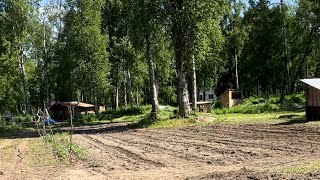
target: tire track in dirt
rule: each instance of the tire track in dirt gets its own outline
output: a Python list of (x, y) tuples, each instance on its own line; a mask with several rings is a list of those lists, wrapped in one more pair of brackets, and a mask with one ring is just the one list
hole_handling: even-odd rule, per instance
[[(263, 143), (266, 141), (258, 138), (253, 134), (249, 137), (244, 138), (240, 138), (233, 133), (234, 134), (228, 134), (225, 136), (221, 133), (211, 134), (212, 138), (208, 140), (209, 139), (203, 139), (203, 137), (208, 135), (208, 133), (207, 132), (203, 133), (197, 131), (196, 130), (197, 134), (193, 136), (185, 135), (187, 134), (176, 133), (176, 132), (172, 134), (169, 133), (170, 136), (180, 136), (181, 138), (188, 139), (196, 139), (202, 141), (207, 141), (211, 143), (215, 143), (229, 145), (234, 145), (244, 147), (252, 147), (256, 148), (256, 145), (259, 144), (262, 148), (271, 150), (275, 150), (284, 151), (292, 153), (296, 153), (298, 154), (302, 152), (302, 151), (303, 150), (298, 147), (304, 142), (300, 140), (299, 139), (297, 143), (297, 138), (295, 137), (294, 141), (284, 141), (286, 142), (282, 144), (278, 144), (282, 142), (278, 137), (278, 139), (274, 139), (272, 143), (269, 143), (270, 141), (269, 139), (267, 143)], [(307, 140), (306, 145), (311, 145), (309, 144), (313, 142), (308, 141)], [(232, 139), (227, 138), (226, 136), (232, 137)], [(197, 138), (199, 134), (201, 135), (200, 138)], [(293, 145), (297, 145), (294, 148)], [(238, 134), (239, 131), (235, 132)], [(314, 144), (318, 144), (320, 143), (316, 143)], [(256, 137), (253, 139), (251, 138)]]
[(127, 129), (123, 130), (116, 127), (112, 129), (112, 124), (108, 124), (100, 130), (96, 130), (87, 134), (78, 135), (78, 141), (88, 149), (89, 156), (101, 162), (96, 165), (92, 164), (85, 166), (90, 171), (111, 179), (151, 179), (179, 179), (201, 174), (205, 175), (209, 173), (221, 171), (233, 171), (241, 169), (243, 167), (250, 170), (259, 171), (274, 169), (287, 165), (294, 165), (301, 164), (319, 159), (320, 149), (320, 144), (318, 141), (320, 134), (319, 129), (311, 126), (281, 125), (282, 126), (268, 125), (224, 125), (165, 129)]
[(192, 153), (188, 153), (188, 149), (193, 147), (189, 146), (185, 146), (179, 147), (174, 145), (179, 145), (177, 144), (172, 145), (166, 141), (166, 144), (160, 144), (156, 142), (149, 140), (145, 140), (148, 138), (142, 139), (144, 138), (138, 139), (137, 137), (134, 139), (128, 139), (129, 134), (125, 134), (125, 138), (124, 139), (122, 135), (117, 137), (108, 134), (108, 136), (103, 136), (103, 138), (114, 139), (118, 138), (121, 143), (125, 143), (127, 145), (134, 146), (137, 148), (143, 149), (145, 151), (151, 154), (153, 154), (159, 156), (157, 157), (166, 155), (167, 156), (171, 158), (166, 159), (166, 163), (164, 164), (177, 164), (174, 162), (179, 161), (186, 161), (185, 163), (189, 162), (194, 163), (194, 162), (198, 163), (202, 163), (222, 165), (220, 164), (222, 156), (219, 158), (210, 158), (208, 154), (210, 154), (209, 152), (203, 155), (203, 154)]
[[(263, 153), (255, 152), (248, 150), (236, 149), (232, 149), (229, 147), (222, 146), (218, 144), (209, 143), (202, 141), (193, 141), (173, 140), (169, 138), (166, 138), (166, 143), (170, 145), (166, 147), (160, 147), (157, 145), (152, 145), (153, 147), (157, 147), (163, 150), (167, 151), (171, 151), (175, 154), (179, 154), (184, 153), (188, 156), (192, 156), (194, 154), (198, 154), (198, 158), (203, 162), (204, 159), (208, 163), (216, 162), (220, 165), (223, 165), (218, 161), (222, 158), (233, 158), (237, 160), (234, 162), (229, 162), (226, 164), (236, 164), (244, 161), (240, 158), (245, 156), (249, 157), (258, 158), (259, 156), (264, 157), (266, 156)], [(141, 144), (150, 146), (150, 142), (155, 144), (160, 141), (164, 139), (164, 137), (159, 137), (145, 136), (144, 134), (140, 134), (135, 132), (131, 132), (130, 135), (126, 133), (125, 139), (124, 136), (120, 136), (121, 141), (124, 141), (128, 143), (134, 143), (141, 147)], [(171, 146), (179, 146), (182, 151), (172, 151), (172, 148), (169, 148)], [(142, 137), (137, 141), (136, 142), (137, 137)], [(200, 155), (207, 156), (201, 158)], [(178, 156), (182, 159), (184, 157)], [(132, 136), (130, 139), (128, 136)], [(213, 154), (215, 158), (212, 157)], [(176, 149), (178, 148), (173, 148)]]
[[(289, 164), (296, 161), (311, 159), (307, 157), (311, 154), (312, 155), (316, 153), (314, 152), (310, 153), (306, 153), (309, 155), (304, 155), (306, 149), (302, 149), (307, 147), (301, 146), (304, 148), (298, 148), (299, 146), (298, 142), (296, 147), (288, 147), (291, 145), (282, 145), (289, 142), (285, 138), (285, 142), (277, 140), (278, 141), (273, 142), (269, 142), (265, 144), (263, 144), (269, 148), (264, 150), (262, 150), (266, 153), (263, 155), (272, 161), (272, 159), (275, 159), (280, 158), (285, 155), (290, 157), (288, 159), (280, 163), (271, 166), (281, 165), (283, 163), (287, 163)], [(216, 143), (220, 144), (222, 143), (230, 146), (234, 146), (238, 147), (239, 145), (243, 148), (248, 146), (249, 143), (253, 148), (261, 148), (261, 144), (259, 143), (255, 143), (245, 142), (247, 144), (243, 144), (244, 142), (238, 140), (232, 140), (228, 139), (228, 143), (222, 141), (212, 140)], [(142, 133), (147, 134), (148, 134), (147, 138), (153, 137), (156, 141), (158, 139), (151, 136), (149, 135), (151, 134), (161, 134), (163, 133), (155, 132), (151, 129), (151, 133), (148, 129), (148, 133), (144, 132)], [(177, 136), (176, 135), (178, 134), (175, 132), (173, 133), (166, 133), (167, 137)], [(320, 147), (316, 147), (311, 151), (318, 151)], [(187, 137), (183, 134), (180, 134), (180, 138), (184, 138)], [(206, 141), (206, 139), (202, 138), (198, 140)], [(229, 147), (232, 151), (235, 147)], [(167, 138), (166, 142), (170, 141), (170, 137), (169, 139)], [(265, 158), (263, 156), (258, 158), (262, 159)], [(276, 151), (274, 151), (279, 149), (280, 153)], [(245, 158), (244, 162), (249, 160)], [(238, 153), (238, 149), (236, 149), (236, 153)], [(190, 139), (193, 137), (189, 135)], [(137, 136), (143, 136), (141, 134)], [(280, 149), (279, 146), (283, 146)], [(292, 159), (296, 159), (293, 162)], [(212, 137), (215, 138), (215, 136)]]
[(165, 167), (165, 165), (159, 162), (147, 159), (143, 157), (139, 154), (133, 152), (120, 146), (112, 145), (101, 140), (100, 140), (98, 136), (89, 135), (83, 134), (82, 136), (97, 145), (101, 148), (117, 154), (115, 158), (125, 160), (128, 164), (129, 162), (129, 166), (133, 166), (136, 168), (142, 165), (143, 166), (145, 166), (145, 168), (156, 167), (154, 168), (161, 167)]
[[(233, 139), (229, 139), (223, 136), (216, 135), (212, 136), (214, 138), (208, 138), (204, 139), (203, 136), (196, 135), (192, 136), (187, 135), (183, 134), (172, 133), (168, 133), (168, 134), (171, 138), (174, 137), (178, 137), (178, 139), (196, 140), (200, 142), (213, 143), (219, 146), (223, 145), (228, 148), (243, 147), (251, 147), (256, 150), (256, 147), (258, 143), (261, 148), (268, 150), (273, 150), (286, 151), (290, 148), (292, 152), (298, 152), (302, 151), (298, 148), (292, 148), (285, 144), (282, 148), (278, 143), (278, 146), (273, 145), (273, 142), (272, 144), (268, 144), (262, 143), (265, 141), (255, 142), (257, 143), (251, 142), (248, 141), (258, 141), (256, 140), (250, 140), (239, 139), (235, 137)], [(279, 141), (277, 140), (278, 141), (274, 142), (275, 144)], [(248, 153), (251, 151), (247, 151)], [(206, 135), (205, 133), (202, 134)]]

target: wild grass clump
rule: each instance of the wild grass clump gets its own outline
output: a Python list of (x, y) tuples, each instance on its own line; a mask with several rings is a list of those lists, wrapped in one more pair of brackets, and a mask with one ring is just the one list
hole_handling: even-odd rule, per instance
[(108, 110), (107, 110), (100, 115), (99, 120), (111, 120), (117, 118), (119, 118), (125, 116), (129, 116), (145, 114), (152, 109), (151, 108), (150, 106), (141, 106), (139, 107), (131, 107), (121, 108), (117, 110), (112, 110), (114, 109)]
[(229, 108), (218, 108), (221, 107), (221, 102), (217, 101), (214, 106), (216, 108), (213, 112), (216, 114), (230, 114), (234, 113), (249, 114), (256, 114), (268, 112), (290, 111), (292, 111), (303, 108), (305, 103), (305, 99), (303, 94), (293, 94), (295, 95), (290, 95), (286, 96), (282, 102), (279, 97), (269, 97), (265, 98), (259, 97), (250, 97), (244, 100), (244, 102), (240, 105)]
[(156, 120), (152, 120), (149, 115), (145, 115), (140, 118), (141, 119), (131, 124), (131, 127), (136, 128), (168, 128), (177, 127), (175, 128), (190, 126), (198, 125), (204, 123), (199, 123), (197, 120), (198, 115), (196, 114), (193, 115), (188, 118), (180, 118), (177, 114), (177, 108), (170, 106), (163, 106), (162, 108), (157, 115), (157, 119)]
[(132, 107), (123, 108), (116, 110), (108, 110), (97, 115), (95, 114), (89, 114), (80, 116), (75, 119), (75, 123), (85, 124), (90, 123), (95, 123), (101, 121), (112, 121), (115, 119), (119, 119), (123, 117), (141, 115), (146, 114), (149, 110), (150, 112), (150, 106), (143, 106), (139, 107)]
[[(84, 148), (79, 145), (75, 143), (72, 143), (71, 145), (69, 134), (67, 133), (56, 133), (53, 138), (49, 133), (46, 137), (49, 143), (50, 142), (52, 144), (54, 153), (60, 160), (66, 163), (69, 163), (70, 153), (80, 159), (84, 159), (86, 155), (86, 152)], [(71, 153), (70, 150), (70, 146), (71, 148)]]
[(19, 115), (15, 117), (16, 121), (16, 123), (33, 122), (32, 121), (34, 120), (34, 116), (27, 114), (25, 115)]
[(291, 166), (287, 166), (279, 168), (277, 171), (281, 173), (298, 174), (308, 174), (319, 173), (320, 171), (320, 163), (319, 161), (315, 161), (317, 162), (306, 163), (299, 165)]
[(97, 115), (93, 114), (87, 114), (89, 115), (85, 115), (80, 118), (79, 118), (74, 122), (88, 123), (95, 122), (99, 121), (99, 117)]
[(122, 116), (135, 115), (143, 114), (144, 112), (147, 108), (145, 107), (128, 107), (124, 108), (121, 108), (117, 110), (112, 110), (114, 109), (108, 110), (102, 113), (103, 114), (110, 114), (114, 116), (114, 117), (118, 116)]

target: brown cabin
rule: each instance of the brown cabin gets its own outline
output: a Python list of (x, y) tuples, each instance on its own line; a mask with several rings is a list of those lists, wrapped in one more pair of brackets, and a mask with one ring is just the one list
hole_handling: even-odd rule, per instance
[(243, 91), (234, 89), (227, 89), (220, 97), (221, 103), (223, 108), (229, 108), (240, 104), (243, 103)]
[[(51, 117), (52, 118), (58, 121), (63, 121), (69, 119), (70, 119), (69, 107), (73, 109), (71, 110), (74, 111), (74, 116), (76, 117), (82, 115), (91, 114), (95, 114), (95, 105), (82, 102), (72, 101), (70, 102), (57, 102), (55, 103), (49, 108)], [(99, 112), (101, 112), (105, 111), (105, 107), (103, 106), (99, 106)]]
[(311, 121), (314, 120), (320, 120), (320, 78), (315, 78), (317, 79), (304, 79), (300, 80), (306, 85), (304, 87), (306, 99), (306, 112), (307, 120)]

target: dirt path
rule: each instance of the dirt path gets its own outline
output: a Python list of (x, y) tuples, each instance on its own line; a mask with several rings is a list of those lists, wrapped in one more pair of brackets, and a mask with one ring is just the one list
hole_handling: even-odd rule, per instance
[[(79, 163), (72, 167), (65, 167), (56, 173), (44, 176), (53, 179), (68, 179), (72, 180), (89, 179), (200, 179), (249, 179), (254, 175), (260, 179), (272, 179), (273, 175), (258, 174), (266, 171), (270, 172), (274, 169), (289, 165), (296, 165), (320, 160), (320, 128), (314, 126), (300, 125), (228, 125), (193, 127), (178, 129), (128, 129), (122, 124), (108, 124), (95, 127), (81, 127), (76, 129), (75, 141), (87, 149), (87, 160)], [(17, 159), (17, 148), (24, 157), (24, 150), (29, 141), (24, 139), (16, 147), (11, 160), (12, 165), (7, 164), (10, 169), (23, 169), (25, 164)], [(5, 177), (23, 179), (24, 172), (14, 171), (11, 176), (0, 176), (0, 178)], [(11, 143), (5, 141), (6, 145), (0, 145), (0, 152)], [(278, 179), (285, 179), (289, 176), (279, 176)], [(37, 169), (37, 175), (41, 174), (41, 170)], [(32, 168), (27, 171), (32, 173)], [(0, 161), (3, 157), (0, 153)], [(304, 179), (304, 176), (297, 179)]]
[(28, 142), (28, 140), (21, 141), (17, 140), (10, 139), (6, 139), (6, 140), (1, 141), (0, 150), (0, 161), (1, 161), (0, 165), (0, 169), (2, 176), (0, 176), (1, 178), (6, 179), (23, 179), (23, 170), (26, 168), (22, 165), (24, 164), (24, 159), (27, 146)]
[[(0, 179), (9, 180), (24, 180), (43, 179), (43, 178), (47, 179), (51, 179), (54, 175), (50, 170), (55, 163), (49, 164), (51, 163), (41, 163), (49, 157), (53, 156), (51, 151), (48, 152), (44, 144), (40, 138), (19, 138), (17, 139), (5, 139), (0, 141)], [(36, 144), (40, 144), (40, 147), (35, 148), (37, 152), (34, 151), (33, 147)], [(59, 166), (56, 171), (60, 169)], [(44, 164), (48, 165), (48, 167), (44, 165)]]

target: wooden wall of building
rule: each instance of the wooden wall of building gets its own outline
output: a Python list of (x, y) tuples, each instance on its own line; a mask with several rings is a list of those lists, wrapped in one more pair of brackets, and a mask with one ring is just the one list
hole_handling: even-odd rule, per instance
[(238, 90), (236, 90), (230, 89), (226, 91), (220, 96), (221, 104), (222, 102), (222, 107), (227, 108), (229, 108), (237, 105), (243, 103), (243, 92)]
[(320, 90), (310, 86), (306, 85), (305, 87), (306, 103), (306, 115), (308, 120), (320, 120)]

